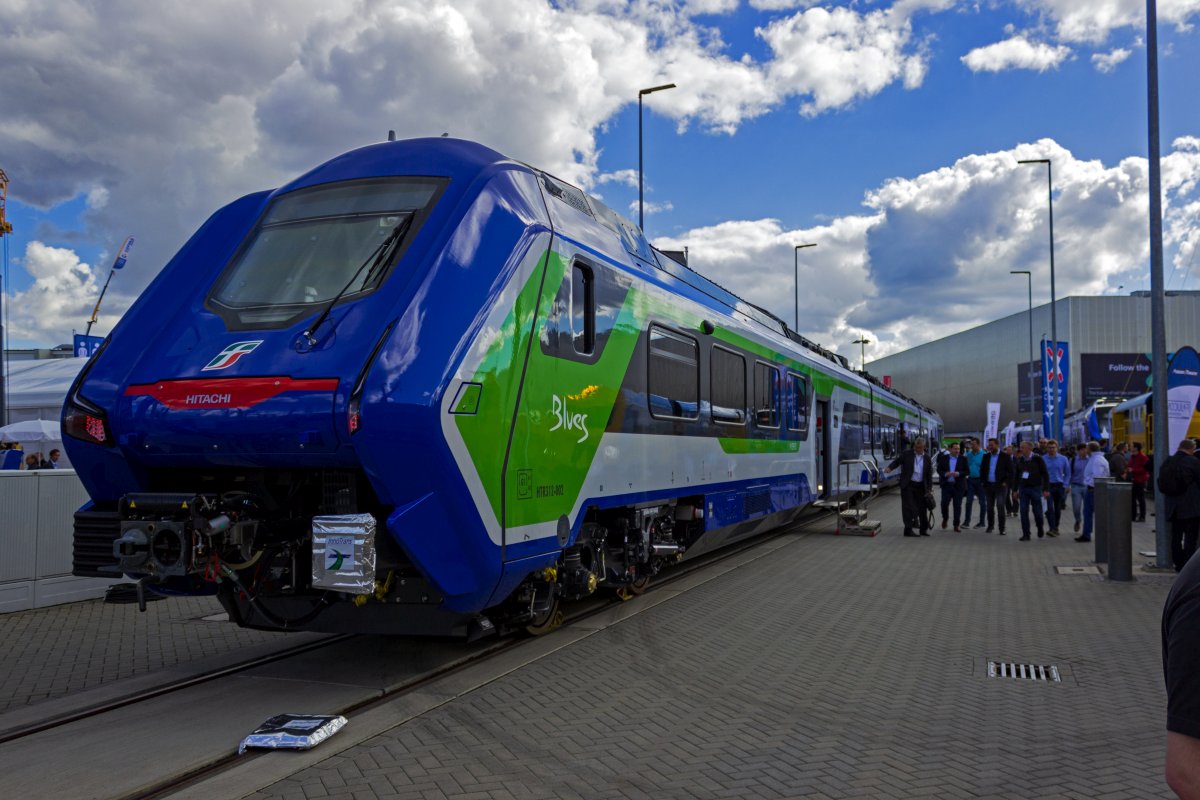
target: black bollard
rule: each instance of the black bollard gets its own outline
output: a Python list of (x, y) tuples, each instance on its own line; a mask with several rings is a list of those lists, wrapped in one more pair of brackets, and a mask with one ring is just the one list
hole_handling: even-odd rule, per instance
[(1108, 579), (1116, 581), (1132, 581), (1132, 483), (1112, 481), (1107, 487), (1109, 519), (1107, 540), (1108, 570)]
[(1108, 490), (1112, 482), (1112, 478), (1106, 477), (1104, 478), (1096, 478), (1094, 482), (1094, 511), (1093, 522), (1094, 559), (1096, 564), (1107, 563), (1109, 558), (1108, 545), (1108, 535), (1110, 519), (1109, 510), (1109, 495)]

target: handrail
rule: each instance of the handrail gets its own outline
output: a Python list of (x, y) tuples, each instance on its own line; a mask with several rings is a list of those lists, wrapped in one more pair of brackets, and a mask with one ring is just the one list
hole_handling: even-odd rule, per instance
[[(864, 459), (847, 459), (838, 462), (836, 493), (841, 494), (842, 489), (851, 483), (861, 486), (862, 481), (850, 481), (850, 465), (859, 464), (868, 474), (868, 496), (863, 503), (867, 503), (874, 499), (880, 493), (880, 471), (878, 465), (872, 461)], [(844, 468), (846, 481), (842, 481), (842, 469)]]

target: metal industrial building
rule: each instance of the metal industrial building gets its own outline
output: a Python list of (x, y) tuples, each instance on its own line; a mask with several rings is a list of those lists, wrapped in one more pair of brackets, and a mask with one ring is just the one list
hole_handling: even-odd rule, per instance
[[(1029, 311), (1025, 311), (867, 363), (869, 372), (878, 376), (890, 376), (894, 387), (941, 413), (947, 432), (981, 431), (985, 427), (987, 402), (1000, 402), (1000, 427), (1010, 420), (1028, 420), (1028, 381), (1023, 366), (1029, 363)], [(1127, 296), (1069, 297), (1057, 301), (1058, 338), (1068, 346), (1067, 397), (1064, 413), (1101, 397), (1130, 397), (1146, 392), (1151, 348), (1151, 313), (1149, 292), (1135, 292)], [(1200, 347), (1200, 291), (1167, 292), (1165, 300), (1166, 344), (1170, 353), (1185, 345)], [(1032, 309), (1035, 369), (1034, 420), (1041, 420), (1040, 363), (1040, 340), (1050, 340), (1050, 303)]]

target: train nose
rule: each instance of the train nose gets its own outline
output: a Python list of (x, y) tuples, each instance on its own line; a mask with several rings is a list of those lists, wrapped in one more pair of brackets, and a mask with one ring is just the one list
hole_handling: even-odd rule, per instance
[(283, 375), (245, 378), (191, 378), (132, 385), (124, 391), (115, 433), (120, 443), (145, 455), (202, 455), (212, 459), (233, 455), (252, 458), (270, 454), (299, 455), (332, 452), (340, 444), (334, 424), (334, 408), (339, 382), (337, 378), (294, 379)]

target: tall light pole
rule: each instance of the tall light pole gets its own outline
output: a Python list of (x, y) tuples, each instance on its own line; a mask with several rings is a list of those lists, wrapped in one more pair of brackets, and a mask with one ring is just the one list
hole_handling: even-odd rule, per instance
[(794, 271), (795, 307), (795, 325), (794, 330), (798, 332), (799, 301), (798, 278), (798, 253), (800, 249), (818, 246), (814, 243), (807, 244), (795, 245), (794, 250), (795, 262)]
[(638, 131), (638, 156), (639, 160), (638, 177), (639, 199), (639, 228), (644, 231), (644, 210), (643, 195), (644, 191), (643, 172), (643, 97), (654, 92), (675, 88), (677, 84), (671, 83), (654, 87), (639, 90), (638, 97), (639, 108)]
[(1010, 274), (1023, 274), (1027, 276), (1029, 301), (1028, 311), (1029, 323), (1029, 353), (1030, 361), (1027, 373), (1029, 383), (1030, 413), (1030, 440), (1034, 441), (1034, 425), (1033, 421), (1034, 401), (1033, 362), (1034, 347), (1033, 342), (1032, 293), (1032, 273), (1028, 270), (1010, 270)]
[(871, 340), (867, 339), (864, 335), (860, 335), (860, 338), (853, 341), (852, 344), (860, 344), (860, 357), (861, 369), (865, 374), (865, 346), (872, 343)]
[[(1152, 411), (1155, 422), (1153, 435), (1155, 475), (1160, 474), (1163, 463), (1177, 444), (1169, 441), (1167, 394), (1168, 373), (1165, 328), (1160, 154), (1156, 0), (1147, 0), (1146, 37), (1148, 103), (1148, 153), (1151, 309), (1152, 365)], [(1156, 566), (1165, 569), (1170, 565), (1170, 533), (1165, 513), (1155, 516)]]
[(1060, 402), (1062, 391), (1059, 379), (1060, 371), (1057, 357), (1058, 349), (1056, 318), (1056, 299), (1052, 195), (1052, 165), (1050, 159), (1030, 159), (1017, 161), (1021, 164), (1043, 164), (1047, 165), (1050, 257), (1051, 330), (1051, 356), (1050, 361), (1051, 375), (1046, 376), (1047, 385), (1052, 386), (1054, 413), (1052, 421), (1053, 433), (1049, 438), (1062, 439), (1062, 402)]

